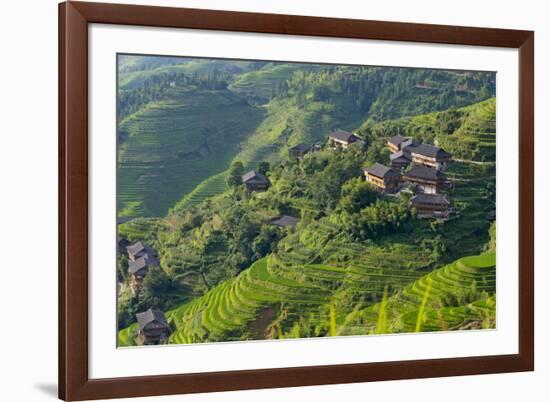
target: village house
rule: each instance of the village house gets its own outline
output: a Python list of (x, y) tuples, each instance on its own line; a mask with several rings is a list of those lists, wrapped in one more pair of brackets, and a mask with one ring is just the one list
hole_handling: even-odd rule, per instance
[(136, 314), (137, 321), (139, 326), (139, 339), (142, 345), (153, 345), (163, 343), (167, 340), (170, 332), (170, 328), (166, 320), (162, 311), (157, 309), (150, 309), (144, 312)]
[(411, 207), (416, 208), (417, 217), (422, 218), (432, 218), (447, 219), (449, 215), (449, 209), (450, 203), (445, 196), (438, 194), (418, 194), (411, 198), (410, 203)]
[(250, 192), (255, 191), (262, 191), (267, 190), (270, 184), (268, 178), (264, 175), (253, 170), (251, 170), (242, 176), (242, 181), (244, 185), (246, 190)]
[(359, 137), (352, 133), (342, 130), (337, 130), (329, 135), (329, 144), (332, 148), (336, 148), (347, 149), (350, 145), (354, 144), (359, 145), (363, 145), (364, 141)]
[(144, 257), (148, 264), (149, 265), (159, 266), (154, 250), (150, 247), (140, 241), (136, 242), (136, 243), (128, 245), (126, 248), (128, 255), (129, 261), (134, 261), (142, 257)]
[(413, 162), (420, 165), (423, 165), (434, 168), (438, 170), (444, 170), (447, 166), (450, 159), (450, 154), (440, 148), (435, 146), (421, 143), (423, 144), (412, 145), (406, 148), (404, 152), (409, 153)]
[(152, 248), (139, 241), (126, 247), (129, 259), (128, 266), (128, 270), (131, 275), (131, 283), (130, 283), (132, 291), (136, 294), (139, 292), (145, 276), (147, 275), (149, 267), (155, 267), (159, 265), (159, 263)]
[(401, 150), (400, 151), (390, 154), (391, 167), (395, 170), (400, 171), (405, 169), (410, 165), (411, 161), (410, 155), (408, 155), (405, 151)]
[(402, 148), (402, 143), (409, 139), (408, 138), (400, 135), (399, 134), (388, 138), (387, 143), (388, 146), (391, 152), (394, 153), (400, 151)]
[(128, 254), (128, 258), (132, 261), (144, 256), (147, 252), (144, 245), (141, 241), (139, 241), (135, 243), (127, 246), (126, 249)]
[(148, 266), (147, 259), (143, 256), (133, 260), (129, 261), (128, 270), (131, 275), (131, 288), (134, 294), (137, 294), (141, 288), (144, 279), (148, 272)]
[(295, 217), (284, 215), (279, 218), (275, 219), (270, 222), (273, 225), (284, 228), (288, 227), (293, 228), (297, 227), (296, 226), (300, 221), (300, 219)]
[(411, 185), (415, 186), (424, 193), (432, 194), (436, 194), (447, 186), (448, 182), (445, 174), (434, 168), (421, 165), (414, 165), (411, 169), (403, 174), (403, 179)]
[(299, 159), (312, 150), (312, 148), (306, 144), (302, 143), (300, 143), (288, 149), (288, 150), (290, 157), (297, 158)]
[(375, 163), (374, 165), (368, 168), (364, 169), (364, 174), (367, 182), (371, 183), (376, 188), (384, 192), (388, 193), (392, 193), (398, 190), (401, 178), (401, 174), (399, 172), (392, 169), (379, 163)]

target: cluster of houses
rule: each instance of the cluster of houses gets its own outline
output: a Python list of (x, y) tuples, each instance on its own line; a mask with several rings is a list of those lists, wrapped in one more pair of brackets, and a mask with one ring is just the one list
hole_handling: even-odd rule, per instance
[[(411, 198), (410, 205), (416, 209), (418, 217), (447, 218), (449, 213), (450, 201), (440, 192), (448, 188), (449, 182), (444, 172), (450, 160), (450, 155), (441, 148), (428, 144), (420, 143), (410, 138), (397, 135), (386, 140), (391, 153), (389, 166), (377, 163), (363, 170), (365, 179), (382, 193), (393, 194), (408, 186), (416, 194)], [(119, 239), (119, 249), (126, 249), (129, 261), (128, 269), (132, 278), (131, 283), (132, 291), (137, 294), (150, 267), (158, 267), (158, 261), (153, 250), (145, 244), (139, 241), (131, 244), (124, 239)], [(166, 342), (170, 334), (170, 328), (161, 309), (150, 309), (144, 312), (136, 314), (139, 329), (138, 342), (147, 346)], [(364, 146), (364, 141), (354, 134), (343, 130), (337, 130), (329, 135), (328, 144), (332, 149), (346, 149), (353, 145)], [(269, 179), (263, 174), (252, 170), (242, 175), (242, 182), (246, 192), (265, 191), (270, 187)], [(317, 144), (310, 146), (302, 143), (289, 148), (289, 156), (302, 159), (306, 154), (319, 151), (322, 145)], [(292, 216), (284, 215), (270, 221), (270, 224), (283, 228), (295, 228), (301, 219)]]
[[(119, 236), (118, 243), (119, 250), (126, 250), (128, 257), (128, 270), (131, 275), (131, 280), (130, 285), (133, 293), (137, 295), (150, 268), (159, 267), (159, 262), (153, 249), (149, 246), (140, 241), (131, 244), (127, 239)], [(139, 330), (137, 340), (140, 344), (147, 345), (151, 345), (163, 343), (167, 340), (170, 333), (170, 328), (161, 310), (151, 308), (144, 312), (136, 314)]]
[[(396, 135), (387, 139), (387, 145), (391, 152), (389, 166), (378, 163), (363, 170), (365, 179), (380, 191), (389, 194), (396, 193), (405, 188), (411, 189), (415, 194), (411, 199), (411, 206), (417, 210), (417, 217), (448, 218), (450, 206), (450, 202), (441, 192), (448, 188), (450, 183), (444, 172), (451, 159), (449, 153), (436, 146), (419, 142), (413, 139), (400, 135)], [(347, 149), (352, 146), (365, 146), (365, 141), (353, 133), (339, 129), (328, 135), (328, 146), (332, 149)], [(242, 182), (247, 192), (268, 190), (270, 184), (269, 179), (264, 175), (252, 170), (242, 176)], [(311, 146), (303, 143), (291, 147), (288, 151), (291, 157), (301, 159), (307, 154), (319, 151), (322, 147), (318, 143)], [(298, 219), (292, 217), (282, 217), (270, 223), (280, 226), (296, 226), (287, 218)]]
[(131, 275), (131, 288), (133, 293), (137, 294), (141, 288), (144, 279), (148, 272), (149, 268), (159, 266), (159, 262), (153, 249), (149, 246), (140, 241), (133, 243), (128, 242), (127, 240), (121, 237), (118, 241), (119, 250), (126, 250), (128, 258), (128, 271)]
[(450, 154), (438, 147), (428, 144), (420, 143), (410, 138), (397, 135), (387, 139), (387, 144), (391, 152), (390, 159), (390, 167), (377, 163), (364, 170), (365, 180), (384, 193), (395, 193), (405, 187), (411, 188), (416, 195), (411, 198), (411, 206), (417, 210), (417, 217), (448, 218), (450, 206), (450, 202), (441, 192), (449, 187), (449, 182), (444, 172), (450, 160)]

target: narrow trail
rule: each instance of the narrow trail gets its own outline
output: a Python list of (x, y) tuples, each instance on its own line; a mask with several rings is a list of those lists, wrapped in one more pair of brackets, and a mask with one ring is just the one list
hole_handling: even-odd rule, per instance
[(459, 159), (453, 158), (452, 162), (466, 163), (478, 165), (487, 166), (495, 166), (496, 164), (496, 162), (486, 161), (487, 162), (479, 161), (467, 160), (463, 159)]

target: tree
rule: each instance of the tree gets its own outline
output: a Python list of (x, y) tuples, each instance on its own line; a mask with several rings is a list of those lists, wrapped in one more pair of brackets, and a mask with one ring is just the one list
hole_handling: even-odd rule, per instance
[(242, 176), (244, 172), (244, 167), (241, 161), (236, 161), (231, 164), (229, 171), (226, 181), (227, 185), (231, 187), (236, 187), (241, 185), (242, 184), (242, 180), (241, 176)]
[(153, 307), (164, 308), (162, 302), (166, 300), (166, 296), (174, 289), (174, 284), (171, 278), (159, 267), (151, 267), (148, 271), (143, 282), (143, 286), (140, 293), (142, 304), (148, 306)]
[(342, 194), (340, 202), (340, 206), (348, 213), (355, 213), (371, 204), (377, 200), (378, 196), (375, 190), (370, 185), (370, 184), (364, 181), (359, 177), (351, 179), (342, 186)]
[(275, 251), (277, 243), (281, 236), (281, 231), (277, 228), (272, 225), (262, 225), (260, 232), (257, 236), (252, 243), (252, 250), (254, 254), (254, 259), (259, 259), (263, 257), (269, 253)]
[(265, 175), (266, 174), (270, 171), (270, 165), (268, 162), (264, 161), (263, 161), (259, 163), (257, 168), (258, 172)]
[(489, 241), (485, 246), (485, 251), (496, 251), (496, 221), (493, 221), (489, 229), (490, 240)]

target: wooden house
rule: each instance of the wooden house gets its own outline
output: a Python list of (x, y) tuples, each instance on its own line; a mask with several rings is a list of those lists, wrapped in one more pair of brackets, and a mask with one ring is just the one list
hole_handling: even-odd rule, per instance
[(131, 287), (134, 294), (137, 294), (141, 288), (144, 279), (148, 272), (148, 263), (146, 258), (143, 256), (134, 260), (130, 260), (128, 266), (128, 270), (131, 275)]
[(162, 311), (157, 309), (150, 309), (144, 312), (136, 314), (137, 321), (139, 326), (139, 339), (142, 344), (147, 345), (152, 345), (164, 343), (167, 340), (170, 333), (170, 328), (166, 320)]
[(431, 167), (420, 165), (414, 165), (412, 168), (403, 174), (404, 180), (410, 184), (417, 187), (422, 193), (435, 194), (447, 187), (448, 182), (446, 176), (440, 171)]
[(306, 154), (311, 151), (311, 147), (306, 144), (302, 143), (300, 143), (288, 149), (289, 155), (291, 157), (296, 158), (300, 158), (304, 156)]
[(371, 183), (374, 187), (383, 192), (392, 193), (398, 190), (401, 178), (401, 174), (397, 171), (378, 163), (377, 163), (372, 166), (364, 170), (364, 174), (367, 182)]
[(431, 218), (448, 219), (450, 203), (445, 196), (438, 194), (419, 194), (412, 197), (410, 201), (410, 206), (416, 209), (417, 217), (422, 218)]
[(128, 255), (129, 260), (132, 261), (144, 256), (147, 252), (145, 248), (145, 245), (140, 241), (136, 242), (136, 243), (128, 245), (126, 248)]
[(402, 150), (395, 152), (390, 155), (391, 166), (393, 170), (400, 171), (405, 169), (410, 165), (411, 161), (410, 155), (409, 155), (405, 152)]
[(359, 137), (352, 133), (342, 130), (337, 130), (329, 135), (329, 144), (332, 148), (337, 149), (335, 148), (347, 149), (350, 145), (354, 144), (359, 145), (364, 145), (364, 141)]
[(402, 148), (402, 143), (409, 139), (408, 138), (400, 135), (399, 134), (388, 138), (387, 143), (388, 146), (391, 152), (394, 153), (400, 151)]
[(128, 252), (128, 257), (130, 261), (134, 261), (142, 257), (144, 257), (147, 261), (148, 265), (157, 266), (159, 265), (155, 252), (152, 248), (145, 244), (140, 241), (136, 242), (136, 243), (126, 246), (127, 254)]
[(246, 190), (250, 192), (253, 191), (262, 191), (267, 190), (270, 184), (268, 178), (264, 175), (253, 170), (251, 170), (242, 176), (242, 181), (244, 185)]
[(270, 222), (273, 225), (284, 228), (295, 228), (296, 226), (300, 221), (300, 219), (295, 217), (284, 215), (279, 218), (275, 219)]
[(409, 153), (412, 161), (416, 164), (422, 165), (434, 168), (438, 170), (444, 170), (447, 166), (450, 159), (450, 154), (438, 147), (432, 145), (426, 144), (418, 144), (416, 145), (412, 145), (406, 148), (405, 152)]

